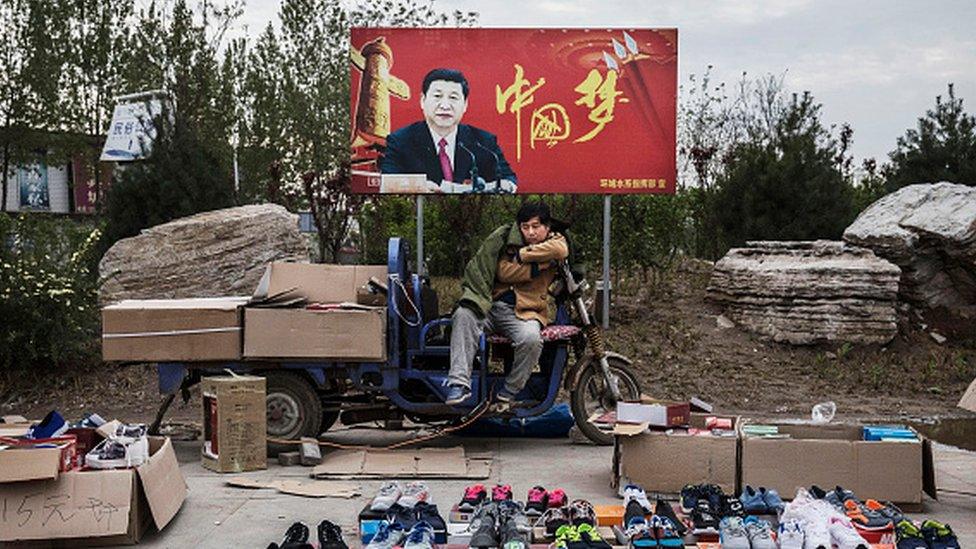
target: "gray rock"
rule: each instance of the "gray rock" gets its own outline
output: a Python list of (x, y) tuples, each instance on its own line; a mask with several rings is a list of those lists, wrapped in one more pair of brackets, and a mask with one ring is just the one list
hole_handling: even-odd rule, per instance
[(726, 307), (725, 314), (743, 328), (779, 342), (810, 344), (822, 341), (847, 341), (855, 343), (887, 343), (897, 332), (896, 304), (900, 271), (897, 266), (877, 257), (869, 250), (831, 241), (807, 242), (749, 242), (745, 248), (732, 249), (715, 265), (707, 291), (707, 299)]
[(103, 305), (126, 299), (156, 299), (244, 295), (251, 295), (269, 261), (309, 261), (309, 249), (298, 228), (298, 217), (279, 205), (262, 204), (238, 207), (201, 213), (146, 229), (137, 236), (121, 240), (110, 248), (99, 265), (100, 275), (105, 281), (100, 291), (100, 300)]
[(878, 255), (900, 266), (902, 270), (900, 297), (910, 304), (923, 310), (941, 310), (956, 319), (971, 321), (976, 318), (976, 188), (943, 182), (907, 186), (873, 203), (846, 230), (843, 237), (846, 242), (871, 249)]
[(718, 315), (716, 318), (716, 322), (718, 327), (724, 329), (729, 329), (735, 327), (735, 323), (730, 320), (729, 318), (724, 315)]

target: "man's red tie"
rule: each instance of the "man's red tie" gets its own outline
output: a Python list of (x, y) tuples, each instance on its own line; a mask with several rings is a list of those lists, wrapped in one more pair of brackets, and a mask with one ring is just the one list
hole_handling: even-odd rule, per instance
[(439, 142), (439, 157), (443, 174), (444, 180), (453, 181), (453, 172), (450, 159), (446, 151), (447, 142), (445, 138), (441, 138)]

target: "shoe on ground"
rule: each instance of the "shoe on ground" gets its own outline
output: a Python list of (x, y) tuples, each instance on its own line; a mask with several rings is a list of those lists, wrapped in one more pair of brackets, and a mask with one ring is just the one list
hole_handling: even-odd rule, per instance
[(882, 503), (873, 499), (868, 499), (863, 503), (866, 507), (882, 516), (891, 520), (892, 524), (896, 525), (904, 519), (904, 513), (896, 506), (890, 502)]
[(623, 521), (623, 525), (625, 528), (634, 523), (637, 518), (644, 520), (646, 514), (643, 508), (637, 500), (628, 500), (625, 506)]
[(655, 501), (654, 514), (670, 520), (675, 527), (679, 536), (684, 536), (687, 531), (687, 528), (682, 520), (679, 519), (675, 513), (670, 503), (659, 498)]
[(425, 482), (415, 481), (406, 484), (402, 494), (397, 502), (401, 507), (412, 508), (419, 502), (428, 502), (430, 498), (430, 492)]
[(931, 549), (959, 549), (960, 547), (958, 540), (951, 528), (946, 524), (931, 520), (925, 520), (921, 526), (921, 533)]
[(760, 491), (755, 489), (751, 485), (746, 485), (739, 497), (739, 499), (746, 513), (751, 514), (765, 514), (767, 511), (767, 505)]
[(327, 520), (324, 520), (319, 523), (317, 530), (319, 545), (319, 549), (349, 549), (342, 537), (341, 527)]
[(419, 502), (414, 508), (418, 522), (419, 521), (425, 522), (431, 526), (436, 534), (438, 532), (446, 532), (447, 528), (446, 523), (444, 519), (439, 512), (436, 505), (425, 502)]
[(698, 500), (700, 497), (700, 487), (697, 485), (691, 485), (689, 484), (682, 488), (680, 495), (681, 509), (682, 513), (688, 516), (697, 505)]
[(431, 525), (424, 521), (420, 521), (415, 524), (406, 535), (402, 545), (402, 549), (433, 549), (434, 537), (434, 531)]
[(310, 549), (314, 546), (308, 543), (309, 533), (309, 529), (303, 522), (295, 522), (287, 529), (284, 537), (280, 545), (275, 543), (269, 544), (269, 549)]
[(913, 522), (904, 518), (896, 524), (895, 528), (897, 544), (897, 549), (928, 549), (929, 546), (920, 528)]
[(704, 534), (719, 534), (719, 519), (716, 514), (712, 511), (711, 507), (706, 499), (700, 499), (696, 507), (691, 513), (693, 528), (692, 533), (697, 535)]
[(528, 491), (525, 509), (527, 514), (531, 516), (541, 516), (545, 511), (548, 505), (549, 495), (543, 486), (535, 486)]
[(869, 508), (855, 499), (851, 498), (843, 502), (845, 513), (857, 527), (867, 530), (883, 530), (892, 528), (893, 524), (892, 520)]
[(722, 501), (725, 495), (721, 488), (713, 484), (705, 484), (700, 486), (700, 495), (699, 499), (703, 499), (707, 500), (713, 514), (717, 514), (721, 512)]
[(576, 526), (576, 530), (579, 536), (589, 549), (612, 549), (612, 547), (602, 536), (599, 532), (598, 527), (588, 523), (584, 523)]
[(739, 517), (727, 517), (722, 519), (719, 528), (719, 538), (722, 549), (750, 549), (750, 544), (748, 534), (745, 527), (743, 519)]
[(749, 516), (743, 521), (748, 538), (752, 549), (778, 549), (777, 543), (773, 538), (771, 524), (767, 521), (753, 516)]
[(679, 534), (676, 525), (669, 518), (657, 515), (651, 517), (650, 525), (656, 536), (659, 547), (674, 548), (682, 548), (684, 545), (682, 538)]
[(473, 533), (469, 545), (471, 547), (498, 547), (497, 523), (499, 512), (498, 504), (494, 502), (487, 502), (477, 509), (469, 524), (469, 530)]
[(529, 545), (531, 529), (522, 504), (511, 500), (504, 500), (498, 503), (499, 512), (498, 535), (500, 546), (505, 549), (526, 549)]
[(804, 540), (804, 549), (832, 549), (832, 540), (828, 526), (828, 520), (817, 520), (815, 521), (808, 521), (803, 524)]
[(643, 488), (634, 484), (628, 484), (623, 491), (625, 506), (629, 501), (633, 500), (637, 501), (641, 506), (645, 514), (650, 514), (654, 511)]
[(869, 549), (870, 545), (856, 530), (849, 520), (837, 517), (831, 517), (829, 523), (828, 528), (833, 545), (839, 549)]
[(398, 482), (392, 481), (382, 485), (373, 499), (370, 505), (370, 509), (375, 512), (386, 512), (398, 501), (402, 494), (402, 490)]
[(395, 522), (382, 521), (376, 533), (366, 547), (366, 549), (391, 549), (399, 545), (405, 536), (405, 532), (403, 526)]
[(639, 548), (658, 547), (657, 535), (647, 522), (645, 518), (641, 515), (632, 519), (626, 526), (625, 534), (628, 539), (628, 547)]
[(507, 387), (504, 387), (495, 394), (495, 400), (502, 403), (506, 403), (510, 404), (516, 401), (516, 394), (510, 391)]
[(784, 506), (783, 500), (775, 489), (767, 489), (763, 487), (759, 487), (759, 492), (765, 504), (768, 513), (777, 513), (783, 510)]
[(564, 490), (558, 488), (548, 493), (548, 500), (547, 504), (549, 508), (562, 508), (568, 506), (568, 498)]
[(468, 512), (474, 511), (478, 507), (487, 499), (487, 492), (485, 486), (480, 483), (465, 488), (463, 497), (458, 506), (458, 510)]
[(584, 549), (588, 547), (586, 543), (582, 538), (575, 526), (570, 524), (564, 524), (559, 527), (554, 534), (555, 540), (553, 547), (560, 549)]
[(798, 520), (791, 519), (779, 524), (777, 539), (780, 549), (803, 549), (804, 545), (804, 532), (801, 524)]
[(447, 392), (445, 400), (445, 404), (452, 405), (457, 405), (463, 403), (471, 397), (471, 389), (462, 385), (448, 385)]
[(554, 536), (561, 526), (570, 524), (568, 514), (564, 507), (550, 507), (539, 520), (543, 525), (548, 536)]
[(387, 510), (385, 519), (389, 522), (399, 524), (406, 531), (410, 530), (418, 521), (417, 506), (411, 507), (404, 507), (397, 502)]
[(492, 490), (492, 501), (499, 502), (497, 501), (513, 500), (513, 493), (510, 485), (495, 485)]
[(573, 525), (578, 526), (584, 524), (588, 524), (592, 526), (596, 526), (596, 519), (595, 510), (591, 503), (585, 500), (577, 499), (570, 504), (568, 513), (570, 521)]
[(41, 422), (29, 428), (26, 438), (33, 439), (42, 439), (53, 438), (62, 435), (69, 429), (69, 425), (58, 411), (52, 410), (45, 416)]
[(721, 509), (719, 516), (723, 517), (733, 516), (737, 516), (744, 519), (747, 514), (745, 509), (739, 498), (733, 495), (722, 495)]

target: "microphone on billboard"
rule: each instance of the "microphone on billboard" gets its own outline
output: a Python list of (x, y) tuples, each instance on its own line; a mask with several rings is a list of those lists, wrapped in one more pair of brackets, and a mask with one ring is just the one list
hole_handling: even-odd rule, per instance
[(495, 161), (494, 167), (495, 179), (493, 182), (494, 184), (494, 192), (500, 192), (500, 179), (498, 176), (498, 168), (500, 163), (500, 159), (497, 153), (484, 145), (481, 141), (476, 141), (477, 146), (491, 154)]
[(470, 172), (470, 177), (472, 184), (472, 192), (479, 193), (484, 192), (484, 180), (478, 178), (477, 159), (474, 153), (467, 147), (466, 147), (462, 141), (458, 140), (457, 144), (471, 156), (472, 166)]

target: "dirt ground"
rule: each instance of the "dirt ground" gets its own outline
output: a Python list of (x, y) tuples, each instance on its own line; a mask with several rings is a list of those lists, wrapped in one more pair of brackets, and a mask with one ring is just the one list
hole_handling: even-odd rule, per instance
[[(955, 417), (967, 414), (954, 406), (976, 373), (976, 342), (950, 342), (940, 345), (918, 327), (903, 321), (899, 335), (887, 346), (824, 345), (799, 347), (765, 341), (736, 328), (720, 328), (715, 318), (723, 311), (703, 299), (711, 264), (687, 260), (666, 277), (642, 281), (638, 278), (618, 280), (607, 346), (633, 359), (645, 393), (663, 398), (685, 399), (696, 396), (715, 405), (718, 410), (767, 417), (809, 417), (811, 407), (819, 401), (833, 400), (841, 418), (888, 419)], [(151, 421), (160, 401), (154, 367), (147, 365), (124, 366), (106, 365), (87, 371), (34, 371), (0, 377), (0, 414), (16, 413), (37, 419), (54, 407), (70, 419), (89, 411), (130, 421)], [(199, 413), (196, 397), (184, 406), (178, 399), (166, 417), (171, 420), (196, 420)], [(437, 279), (434, 284), (440, 293), (442, 311), (447, 311), (457, 294), (457, 280)]]

